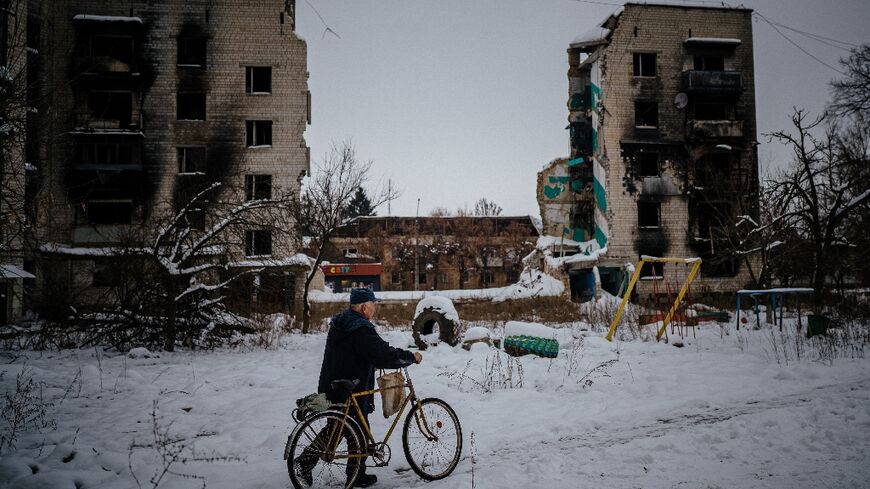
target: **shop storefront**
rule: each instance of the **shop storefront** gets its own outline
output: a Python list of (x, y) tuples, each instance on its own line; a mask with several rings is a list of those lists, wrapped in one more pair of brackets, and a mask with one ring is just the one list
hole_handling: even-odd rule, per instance
[(348, 292), (351, 288), (358, 287), (364, 287), (376, 291), (381, 291), (381, 275), (383, 268), (382, 264), (378, 263), (370, 263), (366, 264), (331, 264), (322, 266), (326, 284), (331, 287), (334, 292)]

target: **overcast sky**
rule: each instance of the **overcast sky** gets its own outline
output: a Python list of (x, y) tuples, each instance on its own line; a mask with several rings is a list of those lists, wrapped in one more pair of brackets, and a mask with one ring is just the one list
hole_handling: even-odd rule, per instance
[[(596, 2), (565, 0), (297, 0), (297, 31), (307, 40), (314, 123), (304, 133), (315, 162), (320, 161), (332, 142), (353, 139), (359, 158), (374, 160), (373, 176), (402, 190), (402, 196), (390, 206), (392, 215), (414, 215), (418, 197), (422, 216), (439, 205), (454, 210), (484, 197), (497, 201), (508, 215), (539, 214), (535, 193), (537, 171), (548, 161), (568, 154), (567, 113), (567, 46), (574, 37), (602, 20), (617, 7)], [(787, 159), (788, 154), (765, 140), (763, 133), (787, 127), (792, 105), (819, 112), (830, 98), (829, 82), (839, 74), (800, 51), (758, 18), (754, 22), (757, 118), (759, 129), (759, 158), (762, 171)], [(869, 42), (870, 0), (748, 0), (743, 4), (776, 22), (808, 32), (856, 44)], [(838, 59), (848, 53), (781, 28), (788, 37), (826, 63), (839, 69)], [(327, 33), (318, 13), (337, 36)], [(378, 215), (388, 214), (385, 206)]]

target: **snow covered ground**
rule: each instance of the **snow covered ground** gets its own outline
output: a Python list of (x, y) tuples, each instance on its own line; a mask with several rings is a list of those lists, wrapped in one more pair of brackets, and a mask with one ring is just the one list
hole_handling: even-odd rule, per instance
[[(440, 345), (424, 353), (424, 363), (409, 370), (420, 394), (448, 400), (461, 419), (464, 436), (463, 458), (455, 472), (445, 480), (426, 484), (411, 471), (401, 451), (400, 429), (392, 439), (393, 459), (388, 468), (371, 469), (380, 479), (376, 487), (479, 488), (535, 487), (658, 488), (867, 488), (870, 472), (870, 360), (839, 359), (830, 364), (817, 361), (807, 349), (799, 362), (774, 351), (776, 334), (768, 330), (731, 332), (724, 336), (716, 324), (699, 328), (697, 340), (689, 335), (682, 349), (662, 343), (606, 342), (601, 336), (570, 325), (556, 332), (562, 348), (557, 359), (499, 357), (501, 367), (484, 371), (501, 354), (484, 344), (474, 345), (471, 352)], [(172, 464), (170, 471), (202, 477), (209, 488), (277, 488), (290, 486), (281, 450), (294, 423), (289, 415), (296, 399), (315, 390), (325, 334), (285, 336), (282, 348), (270, 350), (162, 353), (157, 359), (91, 351), (34, 352), (2, 358), (0, 388), (7, 393), (14, 391), (16, 376), (24, 370), (41, 385), (43, 398), (52, 403), (45, 412), (57, 426), (20, 435), (16, 449), (0, 451), (0, 488), (131, 488), (155, 486), (151, 480), (162, 472), (160, 454), (155, 450), (152, 413), (156, 414), (158, 434), (183, 449), (181, 457), (226, 457), (230, 459)], [(158, 482), (165, 488), (203, 487), (202, 480), (167, 474)], [(394, 346), (411, 344), (411, 332), (393, 331), (383, 334)], [(372, 415), (376, 434), (384, 434), (387, 424), (377, 411)]]

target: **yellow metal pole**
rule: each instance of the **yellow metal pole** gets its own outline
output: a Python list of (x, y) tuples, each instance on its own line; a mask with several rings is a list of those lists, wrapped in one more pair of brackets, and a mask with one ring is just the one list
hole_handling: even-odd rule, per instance
[(609, 341), (611, 341), (625, 308), (627, 302), (639, 277), (643, 265), (646, 261), (645, 259), (641, 259), (638, 263), (636, 268), (616, 314), (613, 320), (606, 338)]
[(699, 258), (694, 264), (689, 274), (668, 314), (663, 321), (663, 325), (659, 330), (656, 337), (658, 342), (665, 331), (667, 326), (672, 319), (678, 307), (688, 290), (689, 286), (694, 279), (700, 267), (701, 261)]

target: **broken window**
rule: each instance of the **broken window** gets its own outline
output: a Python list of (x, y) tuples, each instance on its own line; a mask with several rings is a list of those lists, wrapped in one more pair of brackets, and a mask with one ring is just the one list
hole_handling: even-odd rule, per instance
[(245, 255), (248, 256), (267, 256), (272, 254), (272, 234), (270, 230), (246, 230)]
[(694, 56), (694, 70), (711, 71), (724, 71), (724, 56), (720, 55), (699, 54)]
[(358, 252), (359, 251), (355, 248), (346, 248), (341, 250), (344, 257), (356, 257)]
[(134, 41), (132, 37), (128, 36), (92, 36), (90, 39), (90, 54), (95, 60), (100, 69), (111, 72), (129, 72), (133, 60), (134, 50)]
[(272, 120), (256, 120), (252, 121), (248, 121), (246, 121), (246, 146), (250, 147), (261, 146), (271, 146), (272, 142)]
[(178, 173), (182, 174), (199, 173), (204, 173), (205, 169), (205, 147), (177, 147)]
[(654, 77), (657, 75), (656, 70), (656, 60), (657, 56), (656, 53), (633, 53), (633, 75), (637, 77)]
[(702, 103), (696, 103), (694, 110), (696, 120), (725, 120), (729, 119), (728, 114), (728, 105), (725, 103), (713, 103), (706, 102)]
[(657, 102), (651, 101), (635, 101), (635, 126), (641, 128), (654, 128), (658, 126), (658, 106)]
[(246, 201), (254, 200), (271, 199), (272, 193), (272, 175), (245, 175)]
[(395, 285), (397, 285), (401, 284), (401, 273), (399, 272), (392, 272), (391, 277), (391, 283)]
[(90, 119), (91, 127), (98, 126), (102, 128), (123, 128), (127, 127), (131, 124), (132, 114), (132, 92), (100, 91), (93, 91), (88, 94), (88, 108)]
[(203, 37), (178, 37), (177, 54), (177, 63), (179, 66), (202, 67), (206, 67), (207, 49), (207, 39)]
[(730, 154), (726, 153), (710, 153), (698, 159), (695, 166), (695, 179), (696, 185), (707, 186), (719, 186), (730, 180), (732, 163)]
[(656, 279), (662, 279), (664, 276), (664, 263), (658, 262), (648, 262), (643, 264), (641, 269), (640, 276), (641, 278)]
[(27, 25), (27, 36), (26, 47), (33, 49), (38, 51), (40, 47), (41, 35), (41, 23), (36, 18), (28, 18)]
[(638, 176), (643, 177), (656, 177), (660, 175), (659, 162), (659, 154), (654, 152), (640, 152), (635, 155), (637, 166)]
[(660, 207), (660, 202), (637, 202), (638, 214), (638, 226), (646, 228), (657, 228), (661, 226)]
[(179, 92), (177, 95), (177, 120), (206, 120), (206, 97), (205, 93), (195, 92)]
[(425, 272), (420, 272), (418, 275), (418, 283), (421, 284), (426, 284), (427, 282), (427, 273)]
[(730, 204), (726, 202), (716, 203), (702, 203), (697, 206), (697, 237), (701, 239), (711, 240), (715, 240), (723, 238), (726, 229), (729, 224), (734, 221)]
[(271, 93), (271, 89), (272, 67), (246, 67), (246, 93), (252, 94), (253, 93)]
[(196, 208), (198, 209), (193, 209), (186, 212), (185, 215), (186, 220), (189, 227), (194, 230), (205, 230), (205, 211), (202, 209)]
[(138, 164), (138, 152), (134, 151), (134, 144), (128, 140), (123, 139), (119, 140), (118, 137), (105, 137), (107, 138), (85, 140), (76, 142), (74, 149), (74, 160), (77, 164), (84, 165), (129, 165)]
[(132, 221), (132, 201), (88, 201), (85, 206), (86, 212), (86, 220), (87, 224), (97, 225), (116, 224), (130, 224)]

